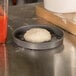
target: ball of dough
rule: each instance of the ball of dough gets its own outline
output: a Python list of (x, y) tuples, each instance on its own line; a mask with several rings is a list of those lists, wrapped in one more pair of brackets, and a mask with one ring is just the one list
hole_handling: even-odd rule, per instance
[(49, 31), (45, 29), (41, 28), (31, 28), (30, 30), (26, 31), (25, 35), (24, 33), (24, 38), (26, 41), (38, 43), (47, 41), (51, 40), (51, 35)]

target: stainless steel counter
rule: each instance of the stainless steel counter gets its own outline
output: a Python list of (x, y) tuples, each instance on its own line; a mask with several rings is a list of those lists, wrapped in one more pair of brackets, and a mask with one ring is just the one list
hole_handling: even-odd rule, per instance
[[(47, 54), (45, 57), (44, 53), (41, 52), (39, 53), (32, 51), (27, 50), (29, 51), (27, 51), (23, 48), (17, 46), (13, 41), (12, 36), (12, 32), (17, 28), (24, 25), (24, 26), (26, 25), (28, 26), (30, 24), (47, 24), (52, 25), (48, 23), (42, 19), (41, 19), (37, 17), (36, 18), (35, 12), (35, 8), (36, 4), (27, 4), (29, 5), (13, 6), (9, 7), (9, 18), (8, 39), (6, 45), (0, 45), (0, 51), (4, 52), (3, 53), (3, 55), (2, 59), (0, 59), (0, 61), (1, 65), (2, 63), (4, 65), (4, 69), (0, 69), (0, 76), (76, 76), (76, 36), (73, 35), (65, 31), (64, 32), (64, 49), (62, 49), (62, 51), (58, 53), (56, 53), (52, 55), (51, 54), (50, 52), (47, 52)], [(3, 61), (5, 62), (1, 63), (1, 60), (5, 60)], [(43, 58), (42, 56), (43, 54)]]

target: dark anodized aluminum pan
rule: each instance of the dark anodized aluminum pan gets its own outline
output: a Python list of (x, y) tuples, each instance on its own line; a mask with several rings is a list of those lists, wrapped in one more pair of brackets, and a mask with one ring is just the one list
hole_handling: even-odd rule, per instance
[[(63, 45), (63, 35), (64, 37), (63, 31), (59, 28), (53, 26), (39, 25), (30, 25), (26, 26), (23, 26), (16, 29), (13, 33), (13, 37), (14, 41), (17, 45), (21, 47), (30, 49), (41, 50), (51, 49), (61, 46), (59, 45)], [(34, 43), (26, 41), (25, 41), (23, 37), (25, 32), (30, 29), (32, 28), (43, 28), (48, 30), (52, 35), (52, 40), (51, 40), (47, 42), (38, 43)]]

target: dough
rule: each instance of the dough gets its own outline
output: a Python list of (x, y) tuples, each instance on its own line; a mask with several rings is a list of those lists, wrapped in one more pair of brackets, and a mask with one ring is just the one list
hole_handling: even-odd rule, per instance
[(49, 31), (45, 29), (41, 28), (33, 28), (31, 29), (25, 32), (27, 33), (24, 34), (24, 38), (26, 41), (38, 43), (48, 41), (52, 40), (51, 39), (51, 35)]

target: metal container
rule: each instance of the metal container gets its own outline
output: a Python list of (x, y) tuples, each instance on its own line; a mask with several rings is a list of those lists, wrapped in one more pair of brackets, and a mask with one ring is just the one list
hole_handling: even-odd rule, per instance
[[(31, 25), (29, 26), (23, 26), (17, 29), (13, 32), (13, 38), (15, 43), (20, 47), (25, 49), (25, 52), (23, 53), (26, 57), (27, 58), (27, 62), (30, 63), (30, 67), (32, 68), (30, 68), (32, 72), (31, 76), (51, 76), (49, 75), (55, 76), (54, 74), (55, 66), (54, 68), (55, 64), (55, 58), (56, 60), (55, 55), (55, 54), (59, 53), (63, 51), (63, 32), (62, 30), (58, 28), (53, 26), (39, 25)], [(52, 40), (48, 41), (49, 42), (37, 43), (33, 43), (25, 41), (24, 40), (23, 36), (25, 32), (31, 28), (40, 28), (38, 27), (46, 29), (52, 34)]]

